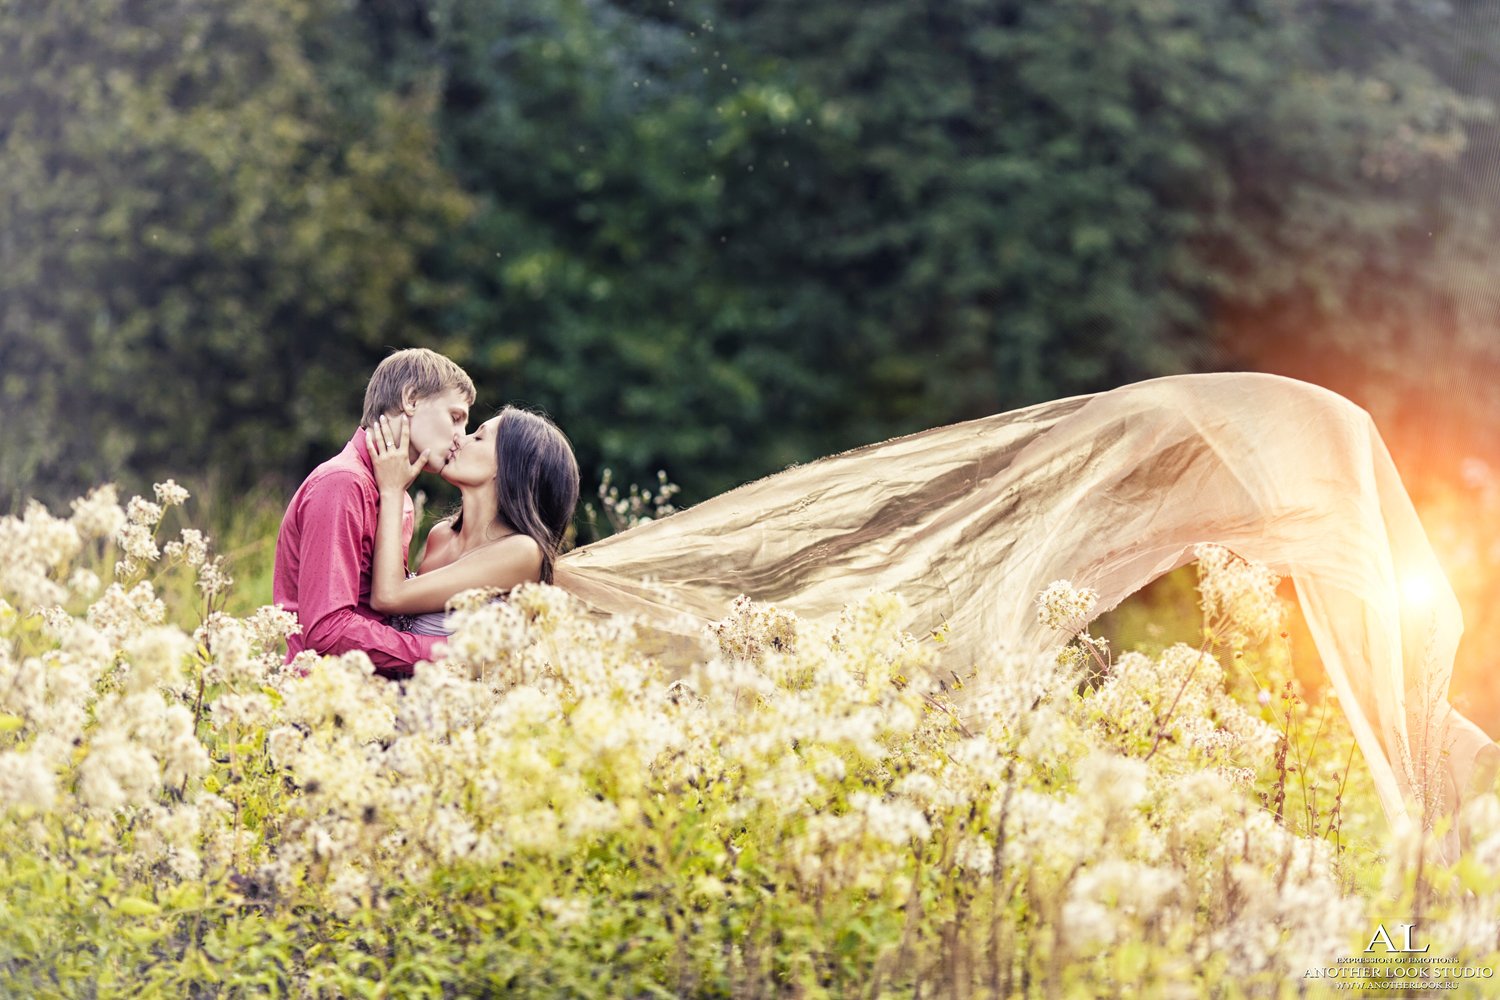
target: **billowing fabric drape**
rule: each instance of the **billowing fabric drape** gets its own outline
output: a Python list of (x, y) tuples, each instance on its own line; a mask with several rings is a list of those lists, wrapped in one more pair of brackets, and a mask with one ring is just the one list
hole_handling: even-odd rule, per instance
[[(647, 625), (665, 659), (703, 656), (701, 625), (722, 617), (737, 594), (777, 604), (810, 619), (824, 619), (871, 589), (899, 592), (909, 604), (908, 630), (920, 636), (947, 621), (952, 629), (942, 665), (962, 675), (977, 670), (971, 690), (1008, 681), (998, 647), (1039, 654), (1067, 640), (1036, 622), (1034, 596), (1057, 578), (1097, 589), (1101, 614), (1164, 573), (1192, 561), (1194, 544), (1214, 541), (1291, 579), (1328, 677), (1372, 773), (1387, 819), (1451, 816), (1467, 797), (1493, 783), (1500, 747), (1447, 703), (1448, 686), (1462, 625), (1460, 610), (1372, 418), (1354, 403), (1316, 385), (1259, 372), (1169, 376), (912, 434), (787, 469), (670, 516), (575, 550), (558, 561), (556, 581), (599, 613), (630, 613)], [(1449, 859), (1460, 847), (1456, 830), (1443, 843)]]

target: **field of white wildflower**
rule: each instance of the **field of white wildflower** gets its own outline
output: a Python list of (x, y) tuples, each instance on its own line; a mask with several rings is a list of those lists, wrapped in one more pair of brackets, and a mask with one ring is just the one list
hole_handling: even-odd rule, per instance
[[(109, 486), (75, 502), (68, 518), (34, 505), (0, 526), (0, 997), (960, 996), (1320, 996), (1380, 932), (1429, 948), (1425, 979), (1459, 996), (1496, 994), (1500, 835), (1479, 841), (1450, 869), (1432, 865), (1420, 829), (1387, 830), (1336, 702), (1300, 688), (1275, 643), (1280, 615), (1270, 574), (1212, 546), (1200, 550), (1203, 643), (1116, 655), (1087, 632), (1093, 595), (1062, 580), (1037, 597), (1037, 613), (1069, 640), (1058, 657), (990, 665), (1012, 682), (984, 692), (969, 678), (960, 715), (940, 638), (904, 635), (898, 595), (854, 595), (838, 623), (824, 628), (742, 598), (714, 628), (721, 655), (675, 678), (635, 651), (629, 623), (588, 617), (553, 587), (522, 587), (507, 603), (463, 608), (449, 658), (400, 684), (376, 678), (363, 654), (282, 664), (281, 642), (294, 620), (273, 608), (228, 616), (229, 568), (197, 530), (161, 538), (163, 513), (188, 499), (172, 482), (123, 506)], [(1479, 829), (1500, 830), (1500, 799), (1488, 794), (1465, 814)]]

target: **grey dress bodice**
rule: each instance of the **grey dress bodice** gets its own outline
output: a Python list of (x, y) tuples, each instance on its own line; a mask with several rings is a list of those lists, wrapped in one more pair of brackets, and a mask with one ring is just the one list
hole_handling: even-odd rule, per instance
[(452, 634), (452, 630), (448, 623), (449, 613), (444, 611), (410, 615), (393, 616), (390, 620), (390, 624), (397, 629), (414, 634), (433, 636), (447, 636)]

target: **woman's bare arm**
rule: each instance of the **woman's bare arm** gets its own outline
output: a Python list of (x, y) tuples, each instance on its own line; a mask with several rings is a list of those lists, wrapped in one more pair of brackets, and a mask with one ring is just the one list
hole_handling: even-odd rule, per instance
[(467, 590), (479, 588), (495, 588), (509, 590), (522, 583), (540, 579), (541, 549), (529, 536), (517, 534), (509, 536), (430, 572), (406, 579), (394, 580), (382, 578), (378, 584), (372, 581), (371, 607), (382, 614), (410, 614), (443, 610), (453, 596)]

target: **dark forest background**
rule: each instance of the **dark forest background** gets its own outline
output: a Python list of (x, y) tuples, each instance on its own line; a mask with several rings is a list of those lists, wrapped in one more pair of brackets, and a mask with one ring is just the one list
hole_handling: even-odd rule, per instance
[(1500, 292), (1491, 270), (1500, 218), (1500, 6), (1425, 0), (869, 0), (860, 3), (708, 0), (2, 0), (0, 18), (0, 510), (34, 496), (56, 505), (107, 479), (134, 489), (166, 476), (225, 498), (254, 487), (285, 492), (352, 433), (367, 372), (393, 347), (428, 345), (463, 363), (481, 389), (476, 419), (509, 401), (545, 409), (571, 434), (588, 482), (650, 480), (664, 468), (690, 503), (799, 461), (906, 432), (1173, 372), (1260, 368), (1320, 382), (1374, 413), (1461, 593), (1471, 629), (1460, 672), (1485, 677), (1500, 556), (1496, 431), (1500, 426)]

